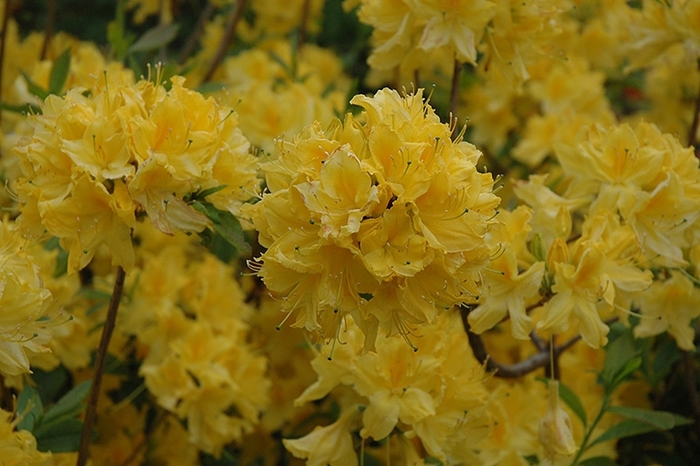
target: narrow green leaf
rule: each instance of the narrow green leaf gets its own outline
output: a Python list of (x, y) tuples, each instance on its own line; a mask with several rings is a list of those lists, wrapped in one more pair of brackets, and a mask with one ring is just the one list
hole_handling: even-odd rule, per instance
[(55, 61), (52, 67), (49, 78), (49, 85), (48, 92), (51, 94), (60, 95), (66, 83), (69, 74), (71, 58), (69, 49), (66, 49)]
[(565, 385), (560, 382), (559, 385), (559, 395), (561, 399), (572, 411), (582, 422), (584, 427), (588, 426), (587, 425), (587, 415), (585, 409), (582, 404), (579, 397)]
[(195, 198), (198, 199), (204, 199), (208, 196), (224, 189), (228, 186), (226, 185), (220, 185), (218, 186), (206, 189), (196, 194)]
[(674, 426), (674, 421), (673, 416), (669, 413), (661, 411), (656, 411), (645, 409), (622, 406), (613, 406), (609, 408), (610, 412), (618, 414), (628, 419), (632, 419), (648, 423), (656, 427), (661, 430), (668, 430)]
[(83, 405), (91, 386), (91, 380), (86, 380), (77, 385), (59, 400), (56, 404), (46, 411), (41, 424), (40, 428), (56, 423), (60, 420), (77, 416), (83, 409)]
[(40, 86), (33, 81), (24, 71), (20, 71), (21, 74), (27, 85), (29, 92), (40, 99), (44, 100), (49, 96), (49, 92), (45, 90)]
[(618, 466), (617, 462), (610, 458), (605, 456), (597, 456), (595, 457), (589, 458), (585, 460), (578, 463), (581, 466)]
[(176, 37), (179, 27), (177, 24), (169, 24), (167, 25), (159, 25), (148, 30), (129, 47), (128, 51), (132, 53), (137, 52), (143, 52), (159, 48), (169, 43)]
[(636, 356), (626, 362), (625, 364), (618, 372), (614, 377), (612, 381), (612, 387), (617, 387), (621, 383), (626, 380), (628, 376), (635, 372), (636, 370), (640, 368), (642, 361), (642, 357)]
[(603, 442), (632, 436), (659, 430), (658, 427), (650, 423), (634, 419), (626, 419), (612, 427), (595, 439), (589, 446), (589, 448), (599, 443)]
[(34, 382), (39, 396), (44, 404), (48, 405), (58, 398), (58, 393), (65, 393), (66, 389), (72, 386), (71, 374), (62, 364), (48, 372), (46, 372), (38, 368), (32, 368), (31, 378)]
[(25, 385), (17, 400), (17, 417), (19, 421), (17, 424), (17, 430), (22, 430), (33, 431), (36, 425), (41, 422), (41, 419), (43, 415), (43, 405), (37, 391), (32, 387), (28, 385)]
[(219, 82), (209, 82), (198, 85), (195, 90), (202, 94), (210, 94), (222, 91), (222, 90), (226, 89), (226, 84)]
[(211, 204), (207, 202), (201, 201), (194, 201), (192, 204), (193, 208), (199, 212), (207, 216), (214, 224), (222, 222), (219, 216), (219, 211)]
[(0, 105), (0, 109), (15, 113), (24, 115), (33, 114), (41, 114), (42, 112), (40, 108), (34, 105), (29, 103), (17, 105), (13, 105), (2, 103)]
[(252, 252), (252, 248), (248, 242), (245, 239), (241, 225), (239, 221), (231, 212), (221, 211), (219, 214), (221, 219), (221, 223), (214, 223), (214, 229), (243, 255), (250, 255)]
[(80, 445), (80, 441), (83, 428), (83, 422), (78, 419), (72, 418), (64, 419), (60, 422), (45, 427), (41, 426), (34, 434), (37, 441), (37, 448), (39, 451), (46, 452), (60, 453), (77, 451)]
[(654, 425), (660, 430), (668, 430), (679, 425), (689, 424), (694, 421), (676, 414), (668, 412), (622, 406), (614, 406), (609, 408), (609, 411), (620, 415), (628, 419), (632, 419), (642, 421)]

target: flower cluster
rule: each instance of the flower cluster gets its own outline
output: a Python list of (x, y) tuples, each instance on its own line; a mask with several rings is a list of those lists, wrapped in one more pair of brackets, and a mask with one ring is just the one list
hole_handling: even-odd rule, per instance
[[(347, 320), (346, 342), (332, 353), (330, 346), (321, 347), (311, 364), (319, 377), (294, 403), (299, 404), (323, 398), (337, 386), (349, 386), (355, 393), (355, 398), (349, 399), (362, 405), (360, 436), (365, 439), (383, 440), (395, 432), (410, 438), (418, 437), (430, 455), (452, 464), (469, 461), (474, 458), (472, 448), (490, 432), (492, 426), (484, 410), (487, 394), (483, 384), (484, 371), (471, 354), (459, 324), (458, 313), (443, 314), (436, 322), (422, 327), (420, 352), (414, 352), (400, 338), (378, 336), (376, 343), (376, 352), (363, 353), (361, 332), (350, 316)], [(285, 446), (298, 456), (314, 455), (329, 438), (316, 430), (304, 438), (285, 441)], [(339, 420), (323, 429), (336, 431), (335, 437), (346, 438), (350, 442), (344, 453), (352, 458), (356, 455), (351, 447), (350, 433), (353, 429), (352, 417), (360, 416), (356, 405), (349, 405)], [(319, 458), (315, 455), (320, 464), (328, 462), (331, 458)], [(340, 450), (330, 450), (327, 454), (338, 454)], [(347, 455), (341, 460), (349, 461)]]
[(89, 92), (82, 88), (72, 88), (63, 98), (52, 94), (44, 102), (42, 115), (33, 116), (34, 132), (16, 147), (23, 175), (12, 185), (20, 200), (22, 226), (31, 238), (42, 238), (45, 233), (60, 238), (62, 247), (69, 252), (69, 271), (79, 270), (89, 263), (99, 246), (104, 245), (111, 251), (113, 264), (129, 269), (135, 264), (130, 234), (138, 216), (145, 214), (158, 229), (169, 234), (175, 231), (199, 232), (210, 222), (204, 214), (195, 210), (189, 201), (195, 194), (214, 188), (220, 189), (206, 198), (216, 207), (235, 214), (251, 192), (257, 189), (256, 160), (248, 151), (249, 144), (240, 131), (233, 111), (184, 87), (184, 78), (173, 77), (169, 88), (144, 79), (134, 83), (126, 73), (106, 74)]
[(190, 442), (202, 451), (218, 456), (225, 444), (239, 440), (256, 425), (261, 412), (268, 404), (270, 383), (266, 375), (266, 358), (257, 354), (247, 340), (250, 327), (246, 322), (253, 310), (244, 302), (245, 295), (235, 277), (234, 270), (211, 255), (200, 257), (202, 248), (194, 248), (183, 234), (173, 238), (160, 235), (146, 224), (137, 230), (143, 247), (138, 251), (146, 261), (138, 273), (138, 287), (123, 309), (122, 333), (136, 336), (143, 359), (138, 372), (145, 380), (145, 385), (160, 406), (186, 422)]
[(348, 114), (344, 123), (337, 122), (324, 131), (317, 124), (309, 127), (291, 142), (281, 142), (274, 158), (262, 165), (269, 190), (250, 212), (260, 235), (260, 243), (267, 249), (260, 258), (260, 273), (270, 290), (285, 294), (283, 309), (297, 312), (296, 326), (319, 332), (326, 339), (336, 338), (345, 315), (352, 314), (367, 337), (367, 347), (371, 347), (378, 329), (407, 335), (412, 325), (432, 322), (438, 314), (460, 302), (478, 300), (478, 273), (488, 260), (489, 250), (483, 238), (500, 198), (493, 194), (492, 174), (478, 172), (475, 166), (481, 154), (468, 142), (451, 140), (450, 127), (442, 123), (429, 105), (423, 102), (422, 91), (402, 97), (394, 90), (383, 89), (373, 97), (355, 96), (351, 102), (364, 108), (358, 119)]
[(52, 293), (44, 286), (39, 268), (26, 250), (27, 242), (20, 237), (13, 224), (6, 221), (0, 224), (0, 372), (3, 376), (20, 374), (30, 372), (29, 356), (47, 352), (51, 333), (47, 326), (51, 325)]

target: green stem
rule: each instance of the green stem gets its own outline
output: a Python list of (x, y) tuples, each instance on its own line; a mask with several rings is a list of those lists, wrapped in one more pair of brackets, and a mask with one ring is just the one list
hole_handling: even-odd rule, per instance
[(92, 430), (96, 419), (98, 400), (110, 341), (115, 327), (117, 312), (123, 291), (126, 273), (120, 265), (117, 270), (114, 287), (110, 301), (104, 326), (96, 357), (92, 386), (88, 397), (87, 406), (79, 451), (76, 466), (85, 466), (89, 456), (89, 446), (92, 434)]
[(594, 430), (597, 425), (600, 421), (607, 410), (610, 404), (610, 395), (607, 393), (605, 393), (603, 399), (600, 409), (596, 417), (590, 425), (584, 436), (583, 440), (579, 449), (570, 466), (576, 466), (578, 463), (581, 457), (588, 447), (588, 443), (590, 440)]

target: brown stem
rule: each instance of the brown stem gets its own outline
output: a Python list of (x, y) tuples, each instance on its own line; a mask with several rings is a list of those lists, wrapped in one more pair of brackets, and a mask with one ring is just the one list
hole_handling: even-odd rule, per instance
[(56, 14), (56, 0), (49, 0), (48, 3), (47, 22), (44, 39), (42, 47), (41, 56), (41, 60), (46, 60), (49, 47), (53, 36), (53, 32)]
[(305, 44), (307, 40), (308, 30), (308, 24), (310, 13), (310, 0), (304, 0), (302, 7), (300, 21), (298, 39), (298, 47), (300, 50), (304, 43)]
[(191, 56), (199, 41), (204, 31), (206, 23), (209, 21), (215, 10), (215, 6), (210, 0), (205, 6), (199, 17), (195, 26), (185, 45), (184, 46), (181, 51), (178, 58), (178, 63), (182, 65)]
[(238, 0), (229, 17), (223, 37), (217, 49), (213, 59), (207, 71), (204, 76), (203, 81), (205, 83), (210, 81), (214, 74), (214, 73), (225, 57), (233, 41), (238, 23), (242, 17), (248, 0)]
[(692, 415), (695, 422), (695, 428), (699, 435), (700, 433), (700, 396), (697, 388), (695, 374), (695, 365), (692, 353), (685, 351), (683, 353), (683, 371), (690, 402), (692, 409)]
[(114, 287), (111, 297), (103, 330), (96, 357), (92, 386), (88, 398), (84, 424), (81, 439), (80, 448), (78, 455), (77, 466), (85, 466), (89, 456), (89, 447), (93, 426), (96, 420), (97, 406), (109, 344), (115, 327), (117, 312), (123, 290), (126, 273), (120, 265), (117, 270)]
[(414, 71), (414, 82), (415, 90), (418, 90), (420, 87), (420, 81), (421, 83), (420, 74), (420, 69), (418, 68), (417, 67)]
[(453, 135), (459, 134), (457, 112), (460, 82), (460, 77), (462, 68), (462, 64), (459, 60), (455, 59), (454, 64), (451, 88), (450, 107), (450, 123), (454, 124)]
[[(497, 362), (489, 355), (480, 336), (472, 332), (468, 319), (470, 309), (462, 307), (460, 310), (463, 326), (467, 334), (468, 340), (474, 354), (477, 360), (486, 367), (487, 372), (493, 372), (495, 377), (508, 378), (515, 378), (520, 377), (539, 368), (548, 366), (550, 362), (550, 350), (546, 346), (537, 353), (522, 361), (510, 365)], [(563, 344), (558, 346), (554, 345), (553, 354), (555, 359), (581, 339), (580, 335), (573, 337)], [(613, 323), (616, 318), (605, 323)], [(557, 371), (555, 367), (555, 376)]]
[[(700, 147), (697, 147), (696, 135), (700, 124), (700, 85), (698, 91), (698, 95), (696, 99), (695, 104), (693, 119), (691, 125), (689, 129), (688, 138), (688, 146), (695, 146), (695, 150), (696, 156), (700, 157)], [(700, 60), (698, 60), (698, 69), (700, 72)]]
[[(2, 26), (2, 31), (0, 31), (0, 101), (2, 101), (2, 86), (3, 82), (2, 78), (4, 65), (5, 49), (9, 19), (12, 13), (12, 0), (5, 0), (4, 5), (3, 17)], [(0, 110), (0, 124), (1, 122), (2, 110)]]

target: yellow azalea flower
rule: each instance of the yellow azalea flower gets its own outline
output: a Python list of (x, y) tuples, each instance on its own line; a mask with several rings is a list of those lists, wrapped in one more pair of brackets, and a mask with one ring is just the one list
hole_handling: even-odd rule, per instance
[(215, 207), (238, 215), (242, 206), (258, 188), (256, 158), (249, 153), (249, 145), (238, 127), (238, 121), (232, 110), (184, 87), (184, 78), (174, 76), (170, 90), (144, 79), (135, 83), (129, 74), (118, 69), (95, 79), (89, 93), (83, 88), (70, 89), (63, 98), (52, 94), (44, 101), (42, 114), (32, 117), (33, 133), (19, 143), (16, 149), (22, 173), (13, 186), (19, 197), (22, 225), (27, 235), (38, 240), (46, 233), (58, 237), (69, 254), (69, 273), (81, 269), (89, 263), (98, 247), (106, 245), (112, 255), (112, 263), (130, 270), (135, 260), (130, 237), (137, 215), (145, 212), (158, 229), (171, 235), (174, 231), (200, 232), (211, 223), (207, 217), (193, 208), (189, 195), (226, 184), (224, 189), (208, 199)]
[(600, 312), (610, 309), (612, 299), (609, 295), (614, 293), (614, 289), (602, 279), (605, 269), (604, 255), (598, 246), (592, 245), (585, 248), (580, 256), (569, 263), (555, 262), (555, 284), (551, 287), (555, 295), (545, 304), (543, 317), (537, 324), (538, 329), (547, 330), (553, 333), (562, 333), (568, 329), (573, 318), (578, 323), (581, 336), (586, 343), (596, 348), (605, 345), (607, 341), (608, 326), (604, 324), (600, 316)]
[(423, 102), (422, 92), (402, 97), (395, 91), (383, 88), (372, 97), (357, 95), (350, 101), (365, 110), (357, 117), (348, 115), (343, 123), (336, 121), (324, 132), (318, 123), (310, 126), (290, 142), (280, 142), (272, 159), (262, 165), (269, 190), (258, 203), (246, 210), (259, 233), (259, 242), (267, 249), (258, 260), (259, 272), (269, 289), (283, 294), (283, 310), (297, 313), (296, 326), (319, 332), (324, 339), (335, 339), (344, 318), (350, 313), (367, 336), (366, 347), (371, 348), (379, 328), (389, 333), (408, 334), (408, 326), (432, 322), (437, 315), (459, 302), (474, 301), (478, 293), (478, 271), (487, 263), (489, 251), (484, 238), (500, 198), (493, 194), (493, 176), (475, 170), (481, 153), (466, 141), (451, 141), (449, 125), (442, 124), (432, 108)]
[(426, 50), (446, 46), (453, 50), (457, 61), (476, 63), (476, 45), (481, 39), (485, 26), (495, 13), (495, 6), (493, 2), (485, 0), (432, 1), (428, 0), (410, 0), (406, 2), (411, 6), (414, 14), (423, 21), (426, 21), (418, 47)]
[(488, 415), (483, 410), (486, 399), (486, 392), (483, 386), (483, 369), (472, 355), (460, 324), (458, 313), (454, 312), (437, 317), (435, 324), (421, 326), (421, 346), (416, 352), (399, 336), (377, 336), (374, 351), (363, 351), (362, 331), (349, 316), (346, 321), (346, 329), (340, 337), (343, 344), (322, 346), (311, 363), (319, 378), (294, 402), (298, 404), (323, 398), (339, 386), (346, 386), (363, 399), (365, 407), (362, 413), (361, 437), (379, 440), (392, 436), (397, 427), (406, 433), (406, 437), (419, 439), (430, 455), (452, 462), (466, 462), (474, 453), (472, 449), (492, 428)]
[(86, 266), (92, 258), (98, 246), (102, 244), (106, 244), (113, 256), (113, 265), (119, 265), (129, 270), (134, 264), (134, 252), (131, 244), (130, 229), (135, 223), (133, 202), (126, 192), (123, 184), (119, 179), (114, 185), (114, 192), (110, 193), (102, 183), (95, 182), (89, 176), (85, 175), (76, 180), (70, 196), (60, 202), (53, 202), (40, 205), (43, 223), (49, 231), (59, 237), (65, 250), (69, 251), (69, 270), (79, 270)]
[(624, 223), (633, 229), (649, 260), (667, 266), (684, 265), (683, 249), (690, 246), (689, 238), (697, 229), (700, 216), (700, 169), (692, 148), (683, 146), (674, 136), (662, 133), (655, 125), (642, 122), (634, 126), (626, 125), (605, 127), (600, 125), (585, 128), (581, 130), (574, 144), (560, 144), (556, 146), (557, 155), (565, 171), (572, 178), (569, 192), (579, 195), (597, 196), (590, 206), (591, 213), (608, 212), (619, 214)]
[(22, 240), (13, 224), (6, 219), (0, 226), (0, 375), (17, 375), (30, 372), (29, 356), (49, 351), (47, 344), (52, 336), (48, 326), (52, 325), (50, 304), (52, 300), (51, 292), (45, 288), (38, 266), (26, 251), (26, 241)]
[(696, 318), (700, 316), (700, 309), (697, 304), (700, 297), (700, 293), (689, 278), (677, 271), (671, 271), (668, 279), (661, 281), (656, 279), (649, 289), (635, 295), (634, 301), (643, 316), (634, 330), (635, 337), (642, 338), (660, 334), (666, 331), (674, 338), (678, 347), (686, 351), (694, 351), (695, 347), (694, 343), (695, 331), (691, 323)]
[[(346, 97), (350, 89), (350, 79), (344, 74), (341, 60), (330, 51), (308, 43), (296, 51), (287, 40), (269, 40), (260, 43), (255, 47), (223, 60), (220, 81), (225, 84), (225, 89), (216, 94), (217, 98), (235, 108), (240, 118), (240, 128), (253, 145), (268, 153), (273, 153), (277, 138), (287, 139), (296, 134), (315, 121), (319, 121), (325, 126), (337, 115), (345, 111), (347, 104)], [(292, 10), (289, 6), (284, 10), (296, 15), (301, 10)], [(255, 2), (255, 8), (263, 3)]]
[(532, 330), (532, 319), (526, 313), (526, 301), (538, 293), (545, 270), (545, 262), (537, 262), (521, 274), (518, 269), (515, 253), (508, 247), (504, 245), (505, 249), (498, 258), (492, 261), (489, 266), (494, 272), (488, 272), (484, 275), (485, 281), (484, 294), (480, 299), (480, 303), (469, 315), (469, 323), (475, 333), (481, 333), (493, 327), (508, 314), (511, 320), (512, 331), (515, 338), (527, 340)]
[(139, 342), (142, 361), (139, 372), (158, 405), (186, 423), (189, 442), (201, 450), (217, 456), (226, 444), (240, 440), (258, 424), (260, 415), (269, 402), (270, 380), (266, 377), (267, 361), (249, 341), (250, 325), (244, 320), (251, 316), (252, 310), (245, 302), (246, 295), (236, 280), (233, 268), (211, 255), (206, 255), (182, 233), (171, 236), (156, 235), (155, 228), (144, 223), (137, 230), (145, 260), (138, 269), (139, 283), (128, 303), (123, 303), (119, 331)]
[(295, 457), (306, 459), (307, 466), (357, 466), (358, 462), (357, 455), (354, 449), (352, 437), (350, 433), (351, 426), (358, 414), (357, 406), (346, 410), (336, 422), (324, 427), (316, 426), (312, 432), (298, 439), (283, 439), (283, 444)]
[(38, 451), (37, 448), (36, 440), (30, 432), (25, 430), (15, 431), (14, 422), (10, 422), (13, 414), (0, 409), (0, 456), (3, 466), (47, 466), (53, 464), (51, 454)]

